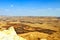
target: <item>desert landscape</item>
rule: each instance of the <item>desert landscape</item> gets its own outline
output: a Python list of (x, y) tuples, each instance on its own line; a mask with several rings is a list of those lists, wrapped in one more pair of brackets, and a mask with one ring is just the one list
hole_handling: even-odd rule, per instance
[(46, 17), (32, 16), (0, 16), (0, 30), (6, 30), (10, 27), (13, 26), (18, 36), (20, 36), (27, 40), (60, 40), (60, 17)]

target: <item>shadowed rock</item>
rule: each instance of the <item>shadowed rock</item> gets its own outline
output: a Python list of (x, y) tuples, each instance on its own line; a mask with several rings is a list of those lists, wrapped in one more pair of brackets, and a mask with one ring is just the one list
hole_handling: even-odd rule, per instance
[(22, 24), (21, 27), (15, 28), (15, 32), (16, 30), (17, 34), (21, 34), (31, 32), (40, 32), (44, 33), (49, 34), (49, 35), (55, 33), (53, 32), (57, 32), (56, 31), (49, 29), (45, 29), (38, 27), (31, 27), (27, 25)]

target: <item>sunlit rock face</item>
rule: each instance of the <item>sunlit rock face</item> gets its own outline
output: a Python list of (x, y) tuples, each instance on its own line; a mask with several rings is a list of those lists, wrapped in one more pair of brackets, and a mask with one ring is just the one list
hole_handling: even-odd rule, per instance
[(0, 31), (0, 40), (27, 40), (17, 35), (13, 27), (11, 27), (7, 30)]
[(40, 39), (43, 40), (48, 40), (46, 39)]

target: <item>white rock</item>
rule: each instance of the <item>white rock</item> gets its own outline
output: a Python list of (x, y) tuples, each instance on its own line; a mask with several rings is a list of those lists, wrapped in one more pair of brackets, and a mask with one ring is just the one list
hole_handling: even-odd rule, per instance
[(0, 40), (27, 40), (17, 35), (13, 27), (11, 27), (7, 30), (0, 31)]

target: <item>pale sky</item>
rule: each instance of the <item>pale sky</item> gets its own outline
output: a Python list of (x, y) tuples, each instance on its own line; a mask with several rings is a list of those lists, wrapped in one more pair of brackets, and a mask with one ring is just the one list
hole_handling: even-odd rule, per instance
[(0, 15), (4, 15), (13, 16), (60, 16), (60, 0), (0, 0)]

